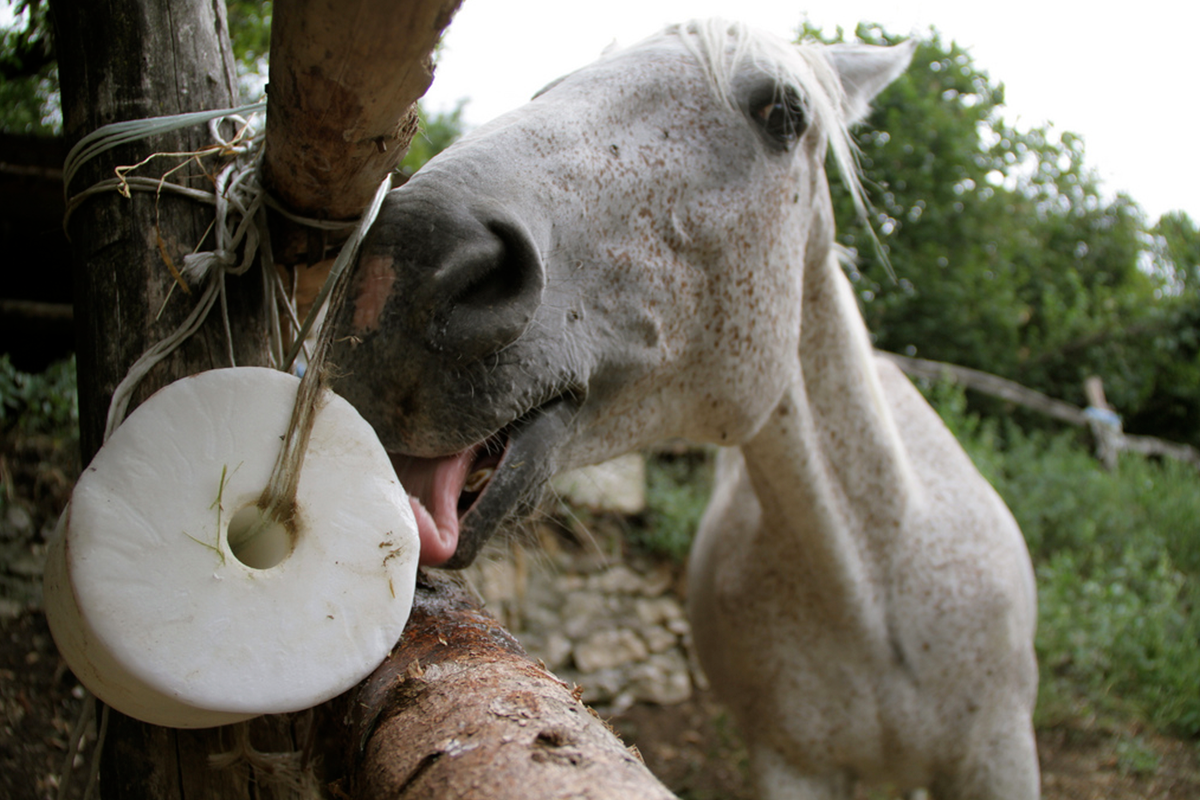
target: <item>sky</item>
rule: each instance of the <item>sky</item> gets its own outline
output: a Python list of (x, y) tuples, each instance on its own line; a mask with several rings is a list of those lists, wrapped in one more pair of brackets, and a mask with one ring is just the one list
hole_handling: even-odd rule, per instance
[(424, 102), (432, 110), (451, 110), (460, 98), (469, 98), (464, 115), (469, 125), (477, 125), (522, 104), (546, 83), (595, 59), (609, 44), (631, 45), (669, 24), (696, 17), (724, 16), (791, 38), (804, 17), (828, 32), (839, 24), (851, 33), (859, 21), (880, 22), (890, 33), (920, 33), (932, 26), (970, 52), (977, 66), (1006, 86), (1006, 119), (1024, 128), (1050, 122), (1056, 130), (1076, 132), (1085, 139), (1087, 164), (1098, 171), (1106, 194), (1125, 191), (1144, 208), (1151, 223), (1164, 212), (1180, 208), (1200, 222), (1200, 68), (1196, 38), (1200, 25), (1200, 0), (1146, 0), (1122, 5), (1074, 0), (1008, 0), (999, 4), (956, 0), (810, 0), (796, 3), (773, 0), (595, 0), (586, 3), (569, 0), (465, 0), (445, 38), (433, 84)]

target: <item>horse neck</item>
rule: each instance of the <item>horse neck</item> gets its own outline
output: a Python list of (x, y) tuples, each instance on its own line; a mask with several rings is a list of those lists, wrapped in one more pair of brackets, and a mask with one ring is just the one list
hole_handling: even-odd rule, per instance
[(878, 569), (888, 569), (885, 562), (914, 488), (907, 459), (880, 385), (869, 340), (847, 279), (832, 254), (806, 269), (802, 303), (802, 326), (797, 368), (777, 408), (762, 429), (742, 447), (746, 468), (763, 513), (758, 546), (777, 551), (768, 557), (805, 559), (813, 574), (825, 576), (831, 589), (861, 598), (863, 581), (870, 581)]

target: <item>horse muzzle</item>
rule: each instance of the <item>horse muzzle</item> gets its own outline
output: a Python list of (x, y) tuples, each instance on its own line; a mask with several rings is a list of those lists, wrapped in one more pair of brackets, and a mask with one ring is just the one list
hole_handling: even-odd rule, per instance
[(556, 382), (519, 380), (528, 371), (515, 344), (526, 332), (542, 303), (547, 276), (538, 249), (525, 225), (498, 202), (447, 181), (414, 181), (389, 195), (363, 247), (344, 306), (335, 311), (335, 342), (331, 353), (333, 389), (352, 403), (372, 426), (392, 458), (403, 484), (413, 484), (414, 510), (440, 555), (425, 562), (454, 567), (467, 566), (493, 532), (534, 496), (553, 471), (553, 455), (576, 406), (552, 388)]

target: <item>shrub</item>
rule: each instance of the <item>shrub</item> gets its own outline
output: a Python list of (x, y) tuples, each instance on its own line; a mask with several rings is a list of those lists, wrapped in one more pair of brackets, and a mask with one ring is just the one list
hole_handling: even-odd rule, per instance
[(1091, 455), (1075, 431), (1026, 433), (1014, 425), (968, 415), (961, 390), (944, 386), (927, 387), (927, 394), (983, 472), (1004, 497), (1025, 534), (1037, 572), (1039, 591), (1039, 625), (1037, 648), (1041, 667), (1043, 704), (1082, 704), (1091, 711), (1129, 713), (1187, 737), (1200, 735), (1200, 694), (1196, 682), (1200, 669), (1200, 474), (1186, 464), (1153, 461), (1135, 454), (1122, 454), (1117, 470), (1108, 473)]
[(24, 434), (45, 434), (68, 438), (76, 436), (78, 419), (75, 360), (73, 356), (50, 366), (45, 372), (38, 374), (24, 373), (13, 366), (8, 354), (0, 354), (0, 427), (16, 426)]
[(645, 550), (681, 562), (686, 558), (710, 494), (713, 466), (711, 453), (703, 450), (693, 450), (680, 455), (654, 455), (647, 459), (647, 509), (640, 523), (634, 526), (631, 532), (632, 541)]

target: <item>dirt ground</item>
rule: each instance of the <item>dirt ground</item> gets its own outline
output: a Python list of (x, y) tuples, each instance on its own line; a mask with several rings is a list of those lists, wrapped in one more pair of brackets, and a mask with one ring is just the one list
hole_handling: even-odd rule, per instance
[[(1157, 764), (1142, 771), (1131, 771), (1121, 758), (1122, 746), (1134, 732), (1102, 732), (1082, 725), (1038, 731), (1039, 753), (1042, 769), (1042, 797), (1046, 800), (1191, 800), (1200, 799), (1200, 758), (1195, 745), (1145, 733), (1139, 738)], [(690, 800), (751, 800), (745, 757), (729, 719), (707, 692), (699, 692), (691, 701), (669, 708), (637, 705), (612, 722), (625, 741), (636, 743), (652, 772), (677, 794)], [(881, 796), (859, 791), (860, 800)]]
[[(40, 565), (47, 535), (68, 494), (74, 468), (70, 453), (54, 442), (18, 440), (7, 434), (0, 442), (0, 485), (5, 493), (0, 528), (0, 799), (33, 800), (56, 798), (67, 747), (85, 695), (58, 656), (40, 608)], [(1156, 798), (1180, 800), (1200, 799), (1200, 750), (1195, 742), (1176, 741), (1130, 724), (1122, 728), (1081, 720), (1038, 732), (1045, 798), (1069, 800)], [(652, 771), (684, 799), (749, 798), (745, 753), (729, 718), (705, 689), (694, 689), (686, 700), (669, 705), (636, 702), (610, 719), (627, 743), (636, 744)], [(87, 762), (81, 757), (76, 759), (67, 798), (80, 798), (87, 779)], [(640, 570), (679, 571), (677, 565), (649, 563), (643, 555)], [(88, 729), (84, 741), (95, 743), (95, 729)]]

